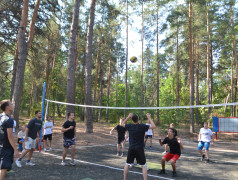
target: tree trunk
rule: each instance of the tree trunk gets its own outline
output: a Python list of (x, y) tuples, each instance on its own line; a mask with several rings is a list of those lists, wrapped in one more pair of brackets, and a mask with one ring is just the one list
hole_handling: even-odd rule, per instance
[[(97, 105), (96, 104), (97, 91), (98, 79), (99, 72), (101, 61), (101, 48), (102, 40), (100, 35), (98, 42), (98, 45), (97, 58), (96, 72), (95, 77), (94, 92), (93, 106)], [(93, 109), (93, 114), (92, 112), (93, 118), (94, 120), (95, 118), (95, 109)]]
[(12, 75), (11, 88), (10, 97), (10, 101), (12, 101), (14, 89), (15, 82), (16, 76), (17, 65), (19, 60), (18, 55), (18, 44), (17, 46), (16, 53), (14, 59), (13, 70)]
[[(142, 1), (142, 38), (141, 36), (142, 40), (142, 52), (141, 67), (141, 107), (143, 107), (143, 49), (144, 41), (143, 32), (144, 34), (143, 30), (144, 26), (144, 22), (143, 19), (144, 21), (143, 13), (144, 15), (143, 7), (144, 9), (144, 4), (143, 0)], [(141, 108), (140, 113), (140, 118), (142, 124), (143, 121), (143, 111)]]
[[(111, 58), (109, 58), (109, 62), (108, 73), (107, 81), (108, 79), (107, 86), (107, 107), (109, 107), (109, 101), (110, 91), (111, 77)], [(109, 109), (106, 109), (106, 122), (108, 122), (109, 114)], [(111, 49), (110, 52), (111, 54)]]
[[(75, 0), (74, 3), (74, 9), (71, 27), (70, 32), (69, 52), (68, 62), (68, 66), (67, 85), (67, 103), (70, 103), (75, 104), (75, 71), (76, 67), (75, 66), (76, 48), (76, 39), (78, 26), (79, 12), (80, 0)], [(67, 105), (66, 108), (66, 114), (69, 112), (75, 113), (75, 106), (71, 106)]]
[[(232, 51), (231, 65), (231, 86), (230, 84), (231, 89), (230, 87), (231, 93), (231, 103), (233, 103), (234, 102), (233, 97), (234, 97), (233, 92), (233, 80), (234, 76), (233, 78), (233, 72), (234, 58), (234, 54)], [(232, 105), (231, 108), (231, 117), (234, 117), (234, 110)]]
[[(208, 100), (208, 104), (211, 104), (211, 88), (210, 73), (210, 65), (209, 60), (210, 56), (209, 52), (210, 54), (210, 34), (209, 19), (209, 0), (207, 0), (207, 88), (208, 98), (207, 96)], [(208, 117), (209, 121), (208, 123), (210, 127), (210, 117), (211, 109), (209, 106), (208, 111)]]
[[(82, 61), (82, 67), (83, 65), (82, 72), (82, 80), (81, 89), (80, 104), (81, 104), (85, 103), (83, 101), (83, 97), (85, 96), (83, 96), (85, 88), (84, 86), (85, 72), (85, 67), (86, 57), (86, 53), (85, 51), (84, 57)], [(82, 122), (84, 119), (84, 115), (83, 111), (84, 113), (83, 109), (85, 108), (80, 108), (80, 115), (81, 113), (80, 118)]]
[[(199, 50), (200, 51), (199, 41), (197, 41), (197, 45), (196, 52), (197, 55), (196, 60), (196, 87), (195, 91), (196, 97), (196, 105), (197, 105), (201, 104), (199, 102), (199, 61), (200, 57), (199, 52), (200, 54)], [(199, 124), (199, 110), (200, 109), (196, 108), (196, 124)]]
[[(102, 65), (100, 68), (99, 79), (100, 89), (98, 97), (99, 97), (99, 106), (102, 106), (103, 102), (103, 74), (104, 76), (103, 72)], [(100, 121), (102, 117), (102, 109), (101, 107), (98, 111), (98, 121)]]
[[(88, 105), (92, 105), (92, 98), (91, 79), (92, 61), (92, 46), (93, 30), (95, 14), (95, 6), (96, 0), (92, 0), (91, 2), (89, 19), (88, 24), (87, 40), (86, 55), (86, 66), (85, 73), (86, 71), (85, 84), (85, 104)], [(85, 132), (88, 133), (92, 133), (93, 131), (93, 124), (92, 113), (92, 109), (90, 108), (85, 108), (85, 123), (86, 127)]]
[[(179, 106), (180, 96), (180, 75), (179, 71), (180, 73), (180, 69), (179, 54), (179, 36), (178, 38), (179, 34), (179, 28), (177, 24), (176, 40), (176, 106)], [(178, 24), (178, 20), (177, 18), (177, 22)]]
[[(157, 63), (157, 87), (156, 85), (157, 91), (157, 107), (161, 106), (160, 105), (159, 101), (159, 97), (160, 93), (159, 94), (160, 88), (159, 84), (160, 82), (159, 75), (160, 71), (160, 67), (159, 52), (159, 1), (157, 0), (157, 43), (156, 47), (157, 51), (156, 55)], [(157, 109), (157, 120), (156, 124), (160, 125), (160, 120), (159, 109)]]
[[(190, 106), (193, 106), (194, 104), (194, 69), (192, 49), (193, 48), (192, 37), (192, 7), (191, 0), (189, 0), (189, 58), (190, 78)], [(190, 133), (193, 133), (194, 131), (194, 109), (192, 108), (190, 108)]]
[[(126, 64), (125, 79), (125, 107), (127, 107), (127, 77), (128, 61), (128, 47), (129, 49), (128, 42), (128, 25), (129, 27), (128, 22), (128, 0), (126, 2), (127, 11), (126, 9)], [(126, 119), (126, 112), (127, 112), (125, 108), (124, 113), (124, 119)]]
[(19, 116), (21, 100), (23, 90), (24, 78), (25, 68), (28, 51), (29, 47), (30, 47), (33, 40), (34, 34), (34, 28), (38, 10), (40, 4), (40, 0), (37, 0), (36, 3), (30, 25), (29, 33), (27, 41), (25, 36), (26, 34), (27, 20), (28, 16), (28, 12), (29, 0), (24, 0), (23, 5), (20, 24), (18, 34), (18, 40), (17, 45), (18, 45), (17, 49), (18, 49), (19, 60), (17, 64), (16, 72), (16, 76), (13, 94), (13, 98), (12, 101), (14, 105), (14, 117), (18, 125), (19, 123)]
[[(236, 64), (236, 84), (235, 97), (234, 101), (236, 102), (237, 93), (238, 83), (238, 61), (236, 47), (236, 36), (234, 26), (233, 11), (234, 1), (231, 0), (230, 3), (231, 20), (232, 38), (232, 53), (234, 61)], [(235, 109), (232, 111), (234, 111), (233, 115), (236, 116), (237, 116), (237, 109), (232, 108)]]

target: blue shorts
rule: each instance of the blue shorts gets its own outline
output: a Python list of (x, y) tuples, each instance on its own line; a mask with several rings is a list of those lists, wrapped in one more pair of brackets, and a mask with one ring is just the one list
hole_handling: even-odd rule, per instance
[(9, 147), (10, 148), (0, 148), (0, 169), (4, 169), (11, 170), (13, 161), (14, 159), (14, 152), (13, 148)]
[(205, 148), (205, 150), (209, 150), (210, 142), (206, 142), (200, 141), (198, 144), (198, 150), (202, 150), (203, 148), (204, 146)]

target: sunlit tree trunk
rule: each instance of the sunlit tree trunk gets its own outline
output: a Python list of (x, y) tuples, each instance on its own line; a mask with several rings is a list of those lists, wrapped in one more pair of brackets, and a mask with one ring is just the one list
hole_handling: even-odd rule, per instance
[[(109, 107), (109, 101), (110, 91), (111, 77), (111, 58), (109, 58), (109, 65), (108, 69), (107, 82), (107, 107)], [(109, 109), (106, 109), (106, 122), (108, 122), (109, 114)], [(111, 54), (111, 49), (110, 52)]]
[(35, 6), (29, 28), (28, 38), (26, 40), (26, 29), (27, 25), (28, 13), (29, 0), (24, 0), (23, 5), (20, 24), (18, 34), (18, 39), (17, 46), (18, 44), (17, 50), (18, 48), (18, 57), (19, 57), (16, 70), (16, 76), (14, 88), (12, 101), (14, 105), (14, 117), (17, 123), (17, 129), (19, 125), (19, 116), (21, 100), (23, 90), (24, 78), (24, 77), (26, 62), (28, 51), (31, 46), (34, 36), (34, 32), (35, 22), (37, 17), (37, 13), (39, 8), (40, 2), (40, 0), (36, 0)]
[[(141, 107), (143, 107), (143, 53), (144, 39), (143, 34), (144, 36), (144, 30), (143, 32), (144, 26), (144, 9), (143, 11), (144, 7), (144, 3), (143, 0), (142, 1), (142, 38), (141, 36), (142, 40), (142, 49), (141, 64)], [(142, 124), (143, 118), (143, 111), (141, 108), (140, 113), (140, 118)]]
[[(68, 66), (67, 85), (67, 103), (70, 103), (75, 104), (75, 71), (76, 67), (75, 66), (76, 48), (76, 39), (78, 26), (79, 12), (80, 0), (75, 0), (74, 3), (74, 9), (71, 27), (70, 32), (69, 52), (68, 62)], [(69, 112), (75, 112), (75, 106), (71, 106), (67, 105), (66, 108), (66, 114)]]
[[(126, 2), (126, 9), (127, 7), (126, 14), (126, 63), (125, 78), (125, 107), (127, 107), (127, 77), (128, 61), (128, 47), (129, 49), (128, 42), (128, 0)], [(125, 108), (124, 113), (124, 118), (126, 118), (126, 112), (127, 112)]]
[[(92, 44), (93, 34), (93, 30), (95, 15), (95, 8), (96, 0), (92, 0), (91, 2), (89, 18), (88, 25), (87, 39), (86, 56), (86, 63), (85, 74), (86, 72), (85, 81), (85, 104), (88, 105), (92, 105), (92, 88), (91, 86), (92, 82), (91, 78), (92, 64)], [(93, 132), (93, 128), (92, 109), (90, 108), (85, 108), (84, 115), (85, 113), (85, 123), (86, 127), (85, 132), (87, 133), (91, 133)]]
[[(159, 90), (160, 92), (160, 87), (159, 85), (160, 81), (159, 77), (160, 78), (159, 74), (160, 72), (160, 67), (159, 52), (159, 1), (157, 0), (157, 43), (156, 47), (157, 53), (156, 52), (157, 66), (157, 87), (156, 85), (157, 89), (157, 107), (161, 106), (160, 105), (159, 97), (160, 93)], [(160, 120), (159, 109), (157, 111), (157, 120), (156, 124), (160, 125), (158, 124), (160, 124)]]
[[(209, 19), (209, 1), (211, 0), (207, 0), (207, 91), (208, 97), (207, 95), (208, 100), (208, 104), (211, 104), (211, 87), (210, 72), (210, 61), (209, 63), (210, 55), (210, 34)], [(210, 126), (210, 117), (211, 109), (209, 106), (208, 111), (208, 116), (209, 122), (208, 122)]]
[[(192, 49), (193, 48), (192, 37), (192, 7), (191, 0), (189, 0), (189, 60), (190, 64), (189, 62), (190, 82), (189, 80), (190, 88), (190, 106), (193, 106), (194, 104), (194, 69)], [(190, 108), (190, 133), (193, 133), (194, 131), (194, 109), (192, 108)]]
[[(196, 52), (196, 61), (195, 65), (196, 69), (196, 81), (195, 79), (196, 83), (195, 82), (196, 86), (195, 91), (196, 97), (196, 105), (197, 105), (201, 104), (199, 102), (199, 64), (200, 54), (199, 56), (200, 50), (199, 41), (197, 41)], [(196, 124), (199, 124), (199, 110), (200, 109), (196, 108)]]
[[(230, 7), (231, 19), (230, 17), (231, 21), (232, 37), (232, 53), (233, 59), (236, 64), (236, 85), (235, 96), (234, 100), (236, 103), (237, 99), (235, 98), (237, 98), (237, 94), (238, 82), (238, 60), (237, 56), (236, 43), (236, 36), (235, 32), (234, 21), (233, 14), (234, 14), (233, 10), (233, 6), (235, 5), (233, 0), (231, 0), (230, 3)], [(237, 108), (233, 108), (233, 116), (237, 116)]]

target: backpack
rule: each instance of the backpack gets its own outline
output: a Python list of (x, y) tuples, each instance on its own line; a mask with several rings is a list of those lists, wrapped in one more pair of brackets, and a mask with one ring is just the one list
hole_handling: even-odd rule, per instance
[(8, 116), (4, 114), (0, 114), (0, 147), (4, 147), (2, 146), (6, 145), (7, 141), (8, 141), (7, 132), (6, 123), (9, 118)]

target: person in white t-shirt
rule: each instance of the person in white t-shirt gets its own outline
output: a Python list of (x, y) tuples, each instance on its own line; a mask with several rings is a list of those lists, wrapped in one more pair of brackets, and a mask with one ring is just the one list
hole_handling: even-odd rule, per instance
[[(202, 150), (204, 146), (205, 150), (205, 153), (207, 158), (206, 162), (209, 162), (209, 151), (210, 141), (213, 146), (214, 144), (214, 135), (212, 131), (208, 127), (208, 123), (206, 122), (204, 122), (204, 128), (201, 128), (199, 133), (198, 140), (199, 144), (198, 142), (198, 150), (202, 157), (201, 160), (203, 161), (205, 159), (205, 155), (204, 155)], [(212, 143), (211, 141), (212, 138)]]
[(13, 136), (15, 136), (16, 121), (14, 120), (14, 116), (12, 115), (9, 116), (13, 119), (14, 122), (13, 127)]
[[(146, 146), (146, 143), (149, 138), (150, 144), (150, 145), (149, 149), (152, 150), (152, 138), (154, 135), (154, 129), (147, 129), (149, 130), (145, 132), (144, 146)], [(146, 124), (147, 125), (151, 126), (149, 119)]]
[(44, 138), (43, 136), (44, 144), (44, 151), (47, 151), (47, 147), (46, 149), (47, 143), (47, 138), (49, 141), (49, 148), (50, 146), (49, 150), (51, 151), (53, 150), (51, 146), (52, 142), (52, 134), (53, 126), (53, 122), (50, 121), (50, 117), (48, 116), (47, 115), (47, 119), (44, 124)]
[(24, 126), (20, 127), (22, 128), (22, 130), (18, 132), (18, 137), (19, 151), (23, 151), (24, 147), (24, 140), (26, 132), (25, 129), (27, 128)]

